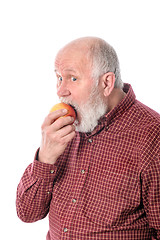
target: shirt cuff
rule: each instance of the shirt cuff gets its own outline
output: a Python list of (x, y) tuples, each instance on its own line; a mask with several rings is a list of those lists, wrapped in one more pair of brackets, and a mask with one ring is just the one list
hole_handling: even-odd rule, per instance
[(55, 179), (57, 171), (57, 166), (55, 164), (51, 164), (43, 163), (37, 160), (37, 156), (39, 151), (39, 149), (38, 149), (35, 155), (35, 156), (32, 166), (32, 171), (31, 169), (32, 175), (33, 175), (37, 178), (39, 178), (43, 179), (47, 181), (53, 181)]

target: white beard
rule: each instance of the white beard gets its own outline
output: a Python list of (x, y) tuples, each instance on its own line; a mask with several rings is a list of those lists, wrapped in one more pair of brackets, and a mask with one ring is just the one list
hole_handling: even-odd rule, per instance
[(74, 123), (77, 132), (83, 132), (87, 133), (88, 132), (92, 132), (94, 129), (98, 124), (99, 119), (103, 116), (104, 116), (107, 111), (108, 108), (106, 102), (103, 101), (101, 92), (99, 91), (98, 86), (97, 86), (93, 88), (89, 97), (88, 101), (80, 106), (77, 105), (77, 104), (70, 101), (69, 100), (68, 102), (66, 97), (61, 97), (60, 100), (65, 103), (72, 105), (79, 114), (81, 117), (81, 121), (76, 120)]

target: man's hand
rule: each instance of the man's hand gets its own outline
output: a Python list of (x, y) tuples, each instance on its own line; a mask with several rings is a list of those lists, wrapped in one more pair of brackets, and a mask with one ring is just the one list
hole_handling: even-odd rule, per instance
[[(45, 163), (54, 164), (59, 156), (63, 153), (69, 142), (74, 138), (75, 134), (75, 128), (73, 124), (74, 120), (71, 116), (63, 117), (67, 112), (68, 111), (66, 109), (62, 109), (48, 114), (43, 123), (41, 128), (42, 130), (42, 139), (40, 148), (39, 153), (39, 161)], [(61, 117), (62, 117), (63, 118), (58, 118)]]

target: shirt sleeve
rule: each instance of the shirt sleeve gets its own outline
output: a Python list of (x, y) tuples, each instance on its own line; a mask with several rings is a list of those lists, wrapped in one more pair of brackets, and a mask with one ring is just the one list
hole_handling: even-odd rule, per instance
[(160, 240), (160, 157), (158, 154), (158, 157), (156, 156), (146, 169), (142, 175), (142, 196), (144, 208), (146, 213), (150, 228), (153, 228), (155, 232), (155, 236), (151, 239), (156, 239)]
[(35, 158), (32, 164), (29, 165), (26, 169), (23, 175), (17, 188), (17, 192), (16, 203), (17, 214), (20, 219), (25, 222), (34, 222), (43, 218), (48, 214), (50, 203), (52, 197), (52, 193), (54, 181), (56, 176), (57, 168), (55, 165), (43, 163), (39, 162), (36, 158), (37, 154), (36, 152)]

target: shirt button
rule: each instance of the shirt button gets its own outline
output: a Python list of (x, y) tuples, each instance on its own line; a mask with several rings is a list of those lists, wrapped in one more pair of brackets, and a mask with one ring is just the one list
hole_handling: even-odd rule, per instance
[(83, 170), (82, 168), (81, 173), (84, 174), (85, 172), (84, 168)]
[(94, 141), (92, 139), (88, 139), (88, 142), (91, 143)]
[(76, 199), (72, 199), (72, 202), (75, 203), (76, 203)]
[(64, 228), (63, 231), (66, 232), (69, 230), (66, 228)]
[(54, 173), (54, 170), (51, 170), (50, 173)]

